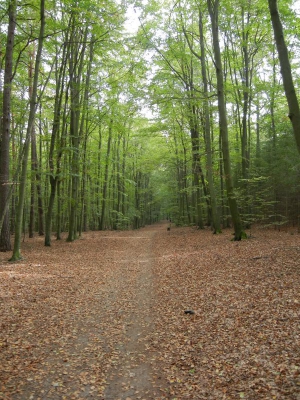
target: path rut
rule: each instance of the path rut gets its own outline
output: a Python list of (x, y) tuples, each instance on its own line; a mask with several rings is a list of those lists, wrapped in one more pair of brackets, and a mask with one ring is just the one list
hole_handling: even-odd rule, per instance
[(108, 372), (108, 381), (104, 396), (106, 400), (129, 399), (155, 398), (156, 393), (153, 382), (151, 359), (149, 352), (149, 342), (152, 330), (152, 312), (154, 291), (152, 275), (152, 266), (153, 260), (151, 250), (154, 231), (145, 231), (141, 237), (141, 232), (137, 232), (135, 236), (120, 238), (124, 243), (126, 249), (123, 254), (123, 259), (119, 258), (115, 268), (115, 275), (120, 280), (111, 282), (111, 298), (107, 299), (110, 309), (117, 311), (122, 320), (123, 332), (121, 339), (115, 349), (116, 353), (115, 363)]

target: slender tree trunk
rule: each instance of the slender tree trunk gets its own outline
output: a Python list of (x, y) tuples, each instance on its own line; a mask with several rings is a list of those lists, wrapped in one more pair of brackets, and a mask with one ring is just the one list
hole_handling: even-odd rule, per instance
[(91, 75), (93, 58), (94, 54), (94, 44), (95, 42), (93, 37), (90, 44), (90, 50), (89, 55), (88, 66), (85, 79), (84, 94), (83, 98), (82, 115), (79, 134), (80, 138), (84, 137), (83, 150), (83, 166), (82, 187), (81, 206), (79, 216), (79, 220), (78, 227), (79, 237), (82, 233), (82, 227), (84, 215), (86, 208), (86, 181), (87, 177), (86, 156), (87, 145), (88, 135), (88, 117), (87, 119), (88, 111), (89, 96), (90, 84), (90, 79)]
[(80, 198), (81, 198), (80, 204), (81, 202), (80, 215), (78, 231), (80, 237), (81, 236), (84, 229), (84, 221), (86, 212), (87, 204), (87, 199), (86, 186), (88, 174), (87, 173), (87, 153), (86, 155), (87, 147), (87, 134), (86, 134), (84, 139), (83, 150), (83, 170), (82, 175), (81, 190), (81, 194)]
[(105, 173), (104, 178), (102, 195), (103, 195), (102, 201), (101, 214), (100, 226), (100, 230), (104, 230), (105, 226), (105, 215), (106, 209), (107, 195), (108, 183), (109, 163), (109, 159), (111, 147), (112, 136), (113, 124), (113, 120), (111, 119), (109, 124), (108, 133), (107, 153), (106, 154)]
[(285, 93), (287, 100), (289, 108), (289, 117), (291, 121), (293, 129), (294, 134), (299, 154), (300, 152), (300, 111), (299, 104), (294, 85), (292, 75), (291, 67), (289, 59), (288, 50), (285, 42), (283, 29), (280, 17), (278, 10), (277, 0), (268, 0), (272, 24), (279, 58)]
[(200, 172), (201, 168), (200, 166), (199, 143), (199, 135), (198, 126), (191, 126), (196, 124), (195, 115), (195, 110), (193, 113), (190, 119), (191, 119), (190, 123), (191, 127), (190, 127), (192, 146), (192, 163), (193, 173), (194, 195), (194, 205), (196, 213), (196, 225), (199, 229), (203, 229), (204, 225), (203, 223), (202, 210), (201, 202), (200, 181)]
[(181, 143), (183, 151), (183, 160), (179, 163), (180, 169), (180, 181), (182, 182), (181, 186), (181, 190), (180, 205), (181, 203), (180, 212), (180, 220), (184, 223), (186, 219), (185, 216), (185, 212), (186, 210), (187, 220), (190, 225), (192, 221), (190, 209), (190, 204), (191, 202), (189, 198), (188, 192), (188, 188), (187, 175), (188, 177), (187, 167), (188, 163), (187, 158), (187, 149), (183, 136), (183, 129), (181, 132)]
[(219, 40), (218, 17), (219, 0), (211, 1), (213, 0), (207, 0), (208, 7), (212, 25), (213, 46), (214, 48), (215, 66), (217, 78), (217, 83), (218, 101), (220, 134), (222, 142), (222, 148), (227, 194), (232, 220), (234, 227), (234, 240), (241, 240), (243, 235), (242, 224), (240, 216), (234, 191), (231, 169), (231, 164), (229, 148), (228, 129), (227, 116), (225, 100), (223, 76), (223, 72)]
[[(41, 178), (41, 174), (39, 170), (39, 166), (43, 165), (42, 164), (40, 159), (40, 163), (38, 160), (37, 153), (36, 155), (35, 175), (36, 181), (37, 194), (38, 208), (38, 232), (39, 236), (43, 236), (44, 234), (44, 214), (43, 199), (42, 195)], [(40, 135), (41, 137), (41, 124), (39, 124)], [(42, 152), (40, 147), (40, 149), (40, 155)], [(41, 117), (40, 120), (41, 122)], [(35, 140), (36, 142), (36, 137)]]
[[(35, 178), (33, 172), (36, 171), (36, 152), (35, 127), (33, 124), (31, 135), (31, 172), (32, 170), (31, 177), (31, 188), (30, 205), (29, 228), (29, 238), (34, 238), (34, 233), (35, 199)], [(34, 50), (29, 52), (29, 65), (28, 69), (29, 87), (29, 99), (32, 95), (32, 88), (34, 68), (33, 64), (34, 58)]]
[[(61, 135), (61, 144), (55, 163), (55, 147), (59, 139), (59, 133), (61, 129), (61, 110), (63, 102), (63, 95), (65, 90), (64, 79), (65, 79), (67, 60), (69, 52), (69, 45), (63, 44), (63, 53), (61, 59), (61, 63), (58, 74), (56, 77), (56, 93), (55, 97), (53, 121), (52, 131), (49, 152), (49, 172), (50, 192), (45, 221), (45, 246), (51, 246), (52, 220), (53, 208), (54, 208), (56, 193), (60, 172), (60, 166), (62, 154), (62, 149), (65, 143), (65, 139), (63, 133)], [(66, 98), (63, 110), (63, 122), (66, 118), (66, 104), (68, 100), (67, 91), (66, 92)], [(64, 133), (65, 124), (62, 122), (62, 130)], [(66, 40), (68, 43), (68, 35)]]
[(260, 108), (259, 99), (257, 99), (256, 110), (256, 161), (260, 167), (261, 146), (260, 145)]
[(61, 188), (62, 184), (61, 180), (58, 180), (57, 183), (57, 216), (56, 235), (56, 240), (61, 240), (62, 224), (62, 214), (61, 195)]
[(189, 98), (188, 105), (188, 117), (189, 125), (191, 136), (192, 154), (193, 186), (193, 191), (192, 200), (194, 211), (194, 219), (197, 227), (201, 229), (204, 227), (203, 220), (201, 200), (201, 191), (200, 187), (201, 171), (200, 153), (199, 132), (199, 124), (198, 119), (197, 108), (194, 96), (194, 71), (193, 66), (191, 61), (190, 65), (186, 64), (182, 65), (182, 74), (185, 85), (185, 89)]
[(211, 142), (210, 121), (209, 107), (208, 96), (208, 84), (206, 66), (206, 51), (204, 43), (203, 23), (202, 18), (202, 14), (200, 10), (199, 15), (199, 30), (200, 34), (201, 56), (200, 56), (202, 75), (204, 95), (204, 129), (206, 152), (207, 153), (206, 160), (207, 160), (206, 164), (208, 183), (210, 197), (210, 201), (212, 218), (212, 222), (214, 233), (220, 233), (221, 230), (220, 225), (220, 219), (218, 214), (217, 207), (216, 197), (213, 179), (213, 173), (212, 150)]
[(7, 39), (5, 61), (3, 100), (2, 117), (0, 121), (0, 208), (1, 212), (0, 237), (0, 251), (11, 251), (10, 230), (9, 203), (9, 199), (11, 191), (9, 183), (9, 169), (10, 165), (9, 148), (11, 124), (11, 114), (10, 110), (11, 106), (11, 89), (13, 65), (13, 51), (16, 22), (16, 0), (11, 0), (9, 4), (9, 21), (7, 35)]
[(227, 201), (224, 199), (226, 198), (224, 184), (224, 176), (223, 165), (222, 150), (222, 146), (221, 135), (219, 138), (219, 162), (220, 182), (221, 201), (222, 217), (222, 227), (227, 229), (230, 225), (229, 224), (227, 213), (228, 215), (227, 208)]
[[(276, 148), (277, 138), (276, 126), (275, 119), (275, 106), (276, 88), (277, 84), (276, 79), (276, 68), (275, 51), (275, 47), (273, 50), (273, 55), (272, 62), (273, 60), (272, 77), (272, 86), (270, 96), (270, 108), (271, 126), (272, 151), (273, 153)], [(271, 158), (273, 158), (273, 154), (271, 154)]]
[[(249, 34), (247, 28), (248, 30), (249, 18), (249, 13), (247, 13), (247, 23), (246, 28), (244, 23), (245, 19), (245, 13), (243, 5), (242, 8), (242, 24), (243, 30), (242, 35), (243, 43), (242, 41), (243, 62), (244, 60), (243, 69), (243, 105), (242, 128), (241, 142), (242, 150), (242, 179), (248, 179), (249, 162), (248, 131), (248, 120), (249, 98), (249, 93), (250, 89), (249, 80), (249, 72), (250, 66), (249, 59), (248, 38)], [(248, 185), (245, 182), (246, 190)]]
[[(182, 171), (182, 162), (177, 138), (176, 133), (174, 128), (174, 136), (173, 134), (174, 141), (174, 145), (176, 160), (176, 169), (177, 195), (178, 213), (177, 218), (178, 222), (184, 214), (184, 195), (183, 191), (184, 187), (184, 176), (186, 176)], [(182, 149), (184, 153), (185, 151), (185, 147), (183, 139), (182, 141)], [(182, 128), (182, 124), (178, 121), (177, 122), (179, 126), (181, 130)]]
[(135, 186), (135, 207), (136, 213), (135, 211), (134, 225), (134, 229), (137, 229), (141, 227), (141, 198), (140, 194), (141, 184), (141, 173), (142, 172), (138, 171), (135, 176), (135, 181), (136, 185)]
[[(124, 133), (122, 141), (122, 168), (121, 170), (122, 176), (121, 191), (122, 189), (121, 204), (122, 204), (121, 209), (122, 215), (125, 216), (126, 212), (126, 197), (125, 190), (126, 192), (125, 181), (125, 173), (126, 163), (127, 145), (128, 141), (126, 139), (125, 133)], [(128, 227), (127, 224), (126, 222), (126, 227)], [(125, 229), (125, 224), (124, 227)]]
[(101, 159), (102, 139), (102, 127), (100, 122), (99, 127), (98, 147), (97, 164), (97, 172), (96, 193), (96, 202), (97, 222), (97, 226), (100, 231), (101, 229), (101, 216), (100, 212), (101, 208), (100, 191), (101, 181)]
[(30, 101), (30, 107), (28, 123), (26, 136), (24, 145), (25, 149), (24, 155), (22, 163), (22, 169), (20, 181), (19, 196), (19, 200), (17, 208), (16, 222), (15, 229), (15, 239), (14, 243), (13, 254), (10, 261), (15, 261), (22, 258), (20, 250), (21, 240), (23, 213), (24, 204), (26, 187), (27, 169), (29, 151), (31, 134), (35, 118), (36, 110), (37, 94), (39, 71), (41, 60), (42, 51), (43, 45), (45, 22), (45, 18), (44, 11), (45, 0), (40, 0), (40, 29), (38, 43), (38, 47), (36, 56), (32, 94)]
[[(29, 231), (29, 237), (33, 238), (34, 234), (36, 210), (35, 209), (36, 193), (37, 195), (37, 215), (38, 233), (40, 236), (44, 235), (43, 209), (43, 205), (41, 183), (41, 176), (38, 167), (39, 162), (38, 161), (37, 151), (36, 136), (35, 126), (33, 125), (31, 137), (31, 191), (30, 208)], [(30, 80), (32, 80), (33, 70), (30, 64)], [(30, 94), (32, 91), (32, 87), (30, 87)], [(31, 60), (33, 56), (32, 54)]]
[[(69, 225), (69, 233), (66, 241), (72, 242), (76, 239), (78, 213), (78, 198), (80, 179), (79, 177), (80, 173), (80, 143), (81, 139), (80, 120), (80, 89), (82, 78), (87, 38), (87, 26), (85, 29), (83, 37), (81, 37), (81, 32), (77, 31), (76, 21), (74, 16), (73, 21), (73, 32), (75, 39), (70, 54), (69, 60), (70, 82), (70, 98), (71, 102), (70, 117), (70, 136), (72, 149), (71, 170), (71, 195), (70, 202)], [(82, 40), (82, 48), (80, 45)]]
[(117, 154), (117, 208), (118, 216), (121, 212), (122, 208), (122, 193), (123, 187), (122, 182), (123, 184), (123, 178), (121, 166), (122, 165), (121, 152), (121, 146), (122, 140), (121, 142), (122, 136), (120, 133), (118, 141)]

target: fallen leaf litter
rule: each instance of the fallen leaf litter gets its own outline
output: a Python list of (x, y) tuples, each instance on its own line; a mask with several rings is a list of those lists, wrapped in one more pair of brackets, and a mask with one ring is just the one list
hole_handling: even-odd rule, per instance
[(173, 228), (168, 233), (165, 225), (155, 225), (138, 231), (122, 232), (87, 232), (77, 242), (54, 241), (51, 248), (44, 248), (42, 238), (27, 239), (23, 245), (24, 261), (12, 264), (7, 262), (8, 254), (0, 253), (0, 399), (102, 399), (106, 400), (127, 399), (279, 399), (300, 400), (300, 294), (299, 235), (255, 228), (251, 239), (238, 242), (230, 241), (232, 232), (228, 230), (221, 235), (214, 235), (208, 230), (199, 231), (193, 228)]

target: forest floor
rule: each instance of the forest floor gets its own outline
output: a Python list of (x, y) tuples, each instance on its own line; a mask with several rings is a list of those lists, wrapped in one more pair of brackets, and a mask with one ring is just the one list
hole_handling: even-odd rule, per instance
[(283, 399), (300, 400), (300, 235), (293, 231), (285, 232), (256, 228), (251, 231), (251, 238), (238, 242), (231, 241), (233, 230), (227, 230), (219, 235), (213, 235), (211, 231), (172, 227), (169, 233), (166, 224), (159, 224), (136, 231), (92, 232), (84, 233), (82, 238), (72, 243), (54, 240), (51, 248), (43, 247), (43, 238), (26, 239), (22, 245), (23, 262), (8, 263), (9, 253), (0, 253), (0, 399), (51, 399), (102, 399), (106, 400), (189, 399)]

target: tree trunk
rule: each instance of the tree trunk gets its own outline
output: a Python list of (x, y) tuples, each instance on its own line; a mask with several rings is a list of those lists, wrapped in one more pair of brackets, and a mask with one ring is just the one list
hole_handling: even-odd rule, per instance
[(99, 225), (100, 230), (104, 230), (105, 226), (105, 215), (106, 207), (108, 182), (109, 162), (110, 153), (111, 147), (113, 123), (113, 120), (111, 119), (109, 124), (108, 133), (107, 153), (106, 154), (105, 173), (104, 178), (102, 196), (102, 203), (101, 214), (100, 227)]
[(261, 154), (260, 137), (260, 107), (259, 98), (257, 99), (256, 110), (256, 157), (256, 162), (260, 168), (261, 161), (260, 158), (261, 158)]
[(100, 231), (101, 229), (102, 225), (102, 218), (100, 213), (101, 207), (100, 193), (101, 179), (101, 160), (102, 140), (102, 126), (100, 121), (99, 126), (99, 130), (98, 145), (97, 152), (98, 152), (97, 159), (97, 168), (96, 173), (97, 177), (95, 195), (96, 193), (96, 200), (95, 198), (96, 204), (97, 226)]
[(0, 235), (0, 251), (11, 251), (10, 230), (9, 205), (9, 196), (11, 192), (9, 181), (9, 165), (10, 167), (9, 149), (11, 122), (10, 107), (11, 109), (11, 89), (13, 65), (13, 51), (16, 21), (16, 0), (11, 0), (9, 7), (9, 21), (7, 37), (4, 80), (2, 117), (0, 121), (0, 208), (2, 215), (1, 214)]
[(37, 195), (37, 216), (38, 234), (43, 237), (44, 233), (43, 208), (42, 190), (41, 187), (41, 175), (38, 168), (39, 163), (38, 160), (37, 153), (36, 136), (35, 127), (33, 126), (31, 138), (31, 169), (32, 173), (31, 180), (31, 194), (30, 209), (29, 232), (29, 236), (31, 239), (34, 235), (35, 215), (35, 207), (36, 193)]
[(279, 58), (285, 93), (287, 100), (289, 108), (289, 117), (291, 121), (293, 129), (294, 134), (299, 154), (300, 152), (300, 110), (298, 100), (295, 89), (293, 81), (291, 67), (289, 59), (288, 50), (285, 42), (282, 24), (278, 10), (277, 0), (268, 0), (272, 24)]
[(204, 98), (204, 129), (206, 152), (206, 161), (207, 177), (210, 197), (210, 201), (212, 221), (213, 229), (214, 233), (220, 233), (221, 230), (220, 225), (220, 219), (218, 214), (217, 207), (216, 197), (213, 179), (213, 172), (212, 151), (211, 142), (210, 119), (209, 109), (208, 94), (208, 84), (206, 66), (206, 62), (203, 27), (202, 16), (201, 10), (199, 13), (199, 30), (200, 36), (201, 54), (200, 58), (203, 84)]
[[(195, 103), (194, 92), (194, 76), (193, 66), (191, 62), (191, 65), (184, 65), (183, 72), (183, 77), (185, 84), (185, 89), (188, 95), (189, 99), (187, 107), (188, 109), (188, 118), (191, 137), (192, 158), (193, 190), (193, 197), (192, 195), (194, 212), (196, 226), (200, 229), (204, 228), (202, 212), (201, 199), (201, 191), (200, 187), (201, 173), (202, 172), (200, 158), (199, 130), (199, 126), (197, 108)], [(204, 180), (201, 181), (206, 185), (205, 184)]]
[[(60, 168), (62, 153), (62, 148), (64, 147), (65, 143), (64, 135), (62, 133), (60, 146), (55, 163), (55, 147), (59, 139), (59, 134), (62, 124), (62, 130), (65, 130), (65, 124), (61, 123), (61, 110), (63, 102), (63, 97), (65, 89), (64, 81), (65, 80), (67, 60), (69, 53), (69, 45), (63, 44), (63, 53), (61, 59), (61, 63), (58, 74), (56, 74), (56, 91), (54, 107), (53, 122), (50, 145), (49, 152), (49, 172), (50, 192), (45, 221), (45, 246), (51, 246), (52, 220), (53, 208), (54, 208), (56, 193), (61, 167)], [(66, 98), (63, 110), (63, 122), (66, 118), (66, 105), (68, 98), (66, 90)], [(68, 32), (66, 33), (66, 42), (68, 42)], [(56, 71), (59, 70), (57, 66)]]
[[(31, 135), (31, 185), (30, 205), (29, 228), (29, 239), (34, 237), (35, 203), (35, 178), (34, 173), (36, 170), (36, 162), (37, 164), (36, 155), (36, 142), (35, 127), (33, 124)], [(34, 68), (33, 66), (34, 54), (34, 50), (29, 51), (29, 63), (28, 70), (29, 86), (28, 90), (29, 94), (30, 99), (32, 95), (32, 88)]]
[[(41, 178), (41, 174), (38, 167), (42, 165), (41, 159), (39, 162), (36, 154), (35, 172), (36, 186), (37, 191), (38, 211), (38, 232), (39, 236), (43, 236), (44, 234), (44, 216), (43, 199), (42, 195)], [(41, 133), (41, 122), (39, 125), (40, 137), (42, 136)], [(40, 147), (40, 156), (42, 153), (42, 151)], [(40, 116), (40, 123), (41, 121), (41, 114)], [(36, 137), (35, 140), (36, 142)]]
[[(249, 82), (249, 61), (248, 38), (249, 34), (247, 28), (248, 30), (249, 18), (249, 13), (247, 13), (247, 25), (245, 28), (244, 23), (245, 18), (244, 11), (244, 7), (242, 7), (242, 15), (243, 33), (242, 31), (243, 39), (242, 50), (244, 55), (243, 59), (244, 63), (243, 68), (243, 105), (242, 128), (241, 142), (242, 152), (242, 178), (247, 182), (248, 177), (249, 163), (248, 130), (248, 122), (249, 96), (250, 87)], [(245, 190), (249, 184), (245, 183)]]
[(69, 231), (67, 239), (68, 242), (73, 242), (76, 238), (78, 212), (78, 198), (80, 179), (80, 167), (79, 163), (80, 159), (80, 143), (81, 139), (80, 120), (80, 104), (80, 86), (81, 86), (87, 38), (87, 32), (88, 28), (86, 26), (83, 36), (81, 30), (77, 32), (77, 23), (76, 18), (74, 15), (72, 29), (74, 39), (69, 59), (70, 83), (70, 98), (71, 102), (70, 115), (70, 136), (72, 149), (71, 170), (71, 194), (69, 220)]
[(31, 133), (33, 128), (35, 118), (36, 110), (37, 94), (39, 71), (40, 67), (43, 44), (45, 23), (44, 6), (45, 0), (40, 0), (40, 28), (37, 53), (35, 63), (34, 78), (33, 82), (32, 95), (30, 99), (30, 107), (28, 123), (26, 136), (24, 145), (25, 149), (22, 164), (22, 169), (20, 181), (19, 196), (19, 200), (17, 208), (16, 222), (15, 227), (15, 239), (14, 243), (13, 254), (10, 260), (14, 261), (18, 260), (22, 258), (20, 251), (21, 238), (23, 214), (26, 187), (27, 169), (27, 164), (29, 152), (30, 144)]
[(231, 169), (231, 164), (229, 148), (228, 129), (227, 116), (224, 91), (223, 72), (219, 42), (218, 19), (218, 14), (219, 0), (215, 0), (213, 5), (212, 0), (207, 0), (208, 7), (212, 25), (213, 46), (214, 50), (215, 66), (217, 78), (218, 105), (219, 113), (219, 124), (222, 147), (223, 163), (224, 163), (225, 179), (228, 201), (230, 209), (232, 220), (234, 227), (234, 240), (238, 241), (241, 240), (243, 235), (242, 224), (240, 216), (234, 191)]
[(86, 191), (87, 169), (86, 153), (87, 149), (88, 131), (88, 108), (89, 100), (90, 80), (92, 69), (92, 65), (94, 54), (94, 45), (95, 41), (92, 37), (90, 44), (88, 65), (85, 80), (84, 94), (83, 98), (82, 115), (79, 134), (80, 138), (84, 137), (83, 150), (83, 168), (82, 185), (81, 206), (79, 214), (79, 220), (78, 227), (79, 237), (82, 233), (82, 226), (86, 209), (87, 200)]

